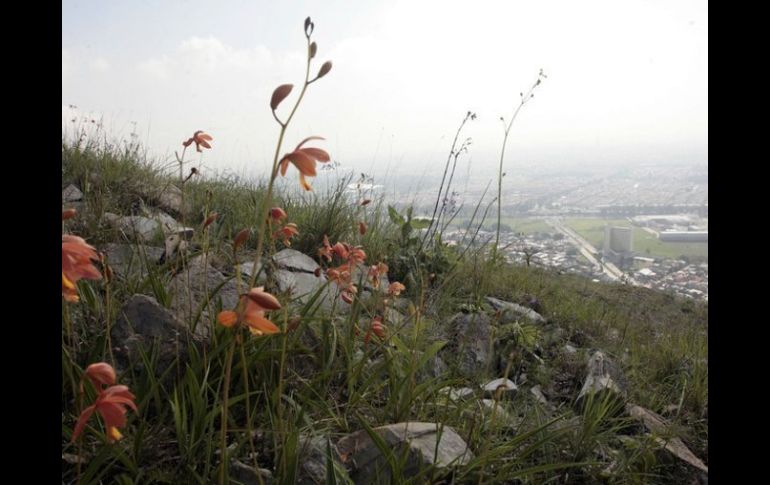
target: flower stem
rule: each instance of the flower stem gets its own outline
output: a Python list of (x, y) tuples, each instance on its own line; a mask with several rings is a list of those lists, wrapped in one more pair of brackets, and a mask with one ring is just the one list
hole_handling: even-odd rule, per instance
[(221, 485), (225, 484), (226, 471), (228, 463), (226, 438), (227, 432), (228, 408), (229, 392), (231, 372), (235, 341), (231, 341), (228, 353), (224, 379), (225, 378), (223, 394), (222, 415), (220, 452), (221, 458), (221, 465), (219, 483)]

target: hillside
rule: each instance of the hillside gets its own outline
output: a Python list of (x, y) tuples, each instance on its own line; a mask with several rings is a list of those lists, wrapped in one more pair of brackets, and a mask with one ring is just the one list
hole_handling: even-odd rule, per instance
[[(380, 199), (364, 204), (344, 193), (345, 182), (328, 191), (272, 194), (273, 204), (287, 214), (272, 212), (260, 258), (260, 209), (267, 187), (232, 178), (211, 179), (204, 173), (182, 175), (143, 159), (138, 149), (82, 141), (62, 144), (63, 211), (74, 207), (76, 214), (63, 222), (63, 233), (81, 237), (99, 253), (96, 276), (86, 271), (62, 305), (62, 470), (64, 483), (372, 483), (707, 483), (708, 454), (708, 306), (639, 287), (601, 283), (537, 268), (506, 264), (481, 244), (446, 246), (437, 238), (425, 238), (410, 213), (397, 213)], [(117, 441), (99, 406), (73, 443), (75, 424), (87, 406), (105, 399), (100, 391), (107, 382), (128, 386), (137, 408), (128, 410)], [(89, 364), (107, 362), (117, 373), (96, 382)]]

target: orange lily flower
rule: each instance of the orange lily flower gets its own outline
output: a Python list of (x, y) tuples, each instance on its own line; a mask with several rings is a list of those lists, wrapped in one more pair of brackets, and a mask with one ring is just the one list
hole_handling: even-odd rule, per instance
[(206, 219), (203, 224), (203, 228), (205, 229), (206, 228), (218, 219), (218, 212), (211, 212), (209, 216)]
[(62, 221), (69, 219), (75, 216), (77, 213), (76, 209), (72, 208), (61, 211), (63, 212), (62, 213)]
[(368, 275), (374, 287), (375, 288), (379, 288), (381, 275), (387, 275), (389, 269), (387, 264), (381, 262), (376, 265), (371, 266), (369, 270)]
[(392, 296), (399, 296), (402, 291), (405, 291), (405, 287), (402, 283), (398, 282), (394, 282), (389, 285), (388, 292), (388, 294)]
[(280, 162), (280, 172), (282, 176), (285, 176), (289, 163), (293, 163), (300, 173), (300, 184), (307, 192), (313, 189), (304, 177), (312, 177), (316, 176), (316, 161), (324, 163), (331, 161), (328, 153), (322, 149), (310, 147), (306, 148), (301, 148), (305, 143), (311, 140), (324, 140), (324, 138), (315, 136), (311, 136), (299, 143), (294, 151), (285, 155)]
[(116, 373), (112, 366), (103, 362), (102, 362), (89, 365), (85, 372), (85, 374), (97, 389), (101, 389), (101, 386), (113, 386), (116, 382)]
[(93, 260), (102, 260), (95, 249), (89, 245), (81, 237), (70, 235), (62, 235), (62, 295), (66, 301), (73, 302), (79, 302), (76, 285), (79, 280), (84, 278), (86, 279), (99, 280), (102, 276), (98, 269), (93, 266)]
[[(73, 431), (72, 439), (73, 443), (82, 432), (87, 422), (95, 411), (101, 415), (106, 425), (108, 442), (112, 442), (122, 439), (122, 434), (117, 429), (126, 426), (126, 405), (136, 412), (137, 408), (134, 402), (135, 398), (126, 385), (112, 385), (115, 381), (115, 371), (109, 364), (103, 363), (89, 365), (86, 371), (86, 375), (99, 390), (96, 402), (83, 410)], [(103, 385), (110, 385), (106, 388), (102, 388)]]
[(211, 136), (205, 133), (201, 130), (197, 130), (193, 135), (193, 136), (183, 143), (183, 147), (189, 147), (193, 142), (195, 143), (197, 152), (202, 152), (201, 147), (211, 149), (211, 145), (207, 142), (214, 140)]
[(234, 250), (237, 250), (239, 246), (240, 246), (248, 240), (250, 236), (250, 229), (247, 228), (242, 230), (238, 233), (234, 239), (233, 246), (234, 244)]
[(272, 334), (280, 332), (278, 327), (264, 316), (266, 310), (279, 310), (281, 306), (277, 299), (269, 293), (263, 291), (263, 287), (257, 287), (250, 290), (247, 294), (241, 295), (237, 311), (221, 311), (217, 317), (220, 324), (226, 327), (231, 327), (239, 322), (247, 325), (252, 334), (259, 336), (265, 334)]
[(278, 239), (282, 239), (282, 241), (287, 247), (291, 245), (290, 240), (293, 237), (299, 235), (299, 233), (296, 224), (292, 223), (288, 223), (282, 228), (277, 231), (273, 234), (273, 238)]
[(270, 210), (270, 216), (274, 221), (278, 222), (288, 217), (287, 213), (281, 208), (279, 207), (275, 207)]
[(318, 250), (319, 257), (327, 258), (327, 262), (331, 262), (332, 258), (333, 258), (332, 253), (332, 248), (329, 241), (327, 236), (325, 234), (323, 240), (324, 247)]
[(373, 334), (382, 339), (386, 338), (385, 328), (382, 322), (382, 317), (377, 316), (372, 319), (372, 322), (370, 328), (367, 332), (364, 338), (365, 344), (368, 344)]

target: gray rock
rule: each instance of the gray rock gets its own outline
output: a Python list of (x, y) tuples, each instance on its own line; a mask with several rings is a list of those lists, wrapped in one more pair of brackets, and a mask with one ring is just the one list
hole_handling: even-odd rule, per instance
[[(451, 466), (461, 466), (467, 464), (474, 456), (468, 446), (453, 428), (435, 423), (413, 422), (405, 422), (374, 428), (374, 432), (380, 436), (397, 457), (406, 451), (407, 455), (401, 478), (410, 478), (416, 476), (425, 466), (432, 466), (441, 469)], [(364, 429), (342, 438), (337, 444), (339, 451), (351, 468), (350, 476), (355, 483), (389, 483), (392, 477), (387, 458), (383, 455)]]
[(708, 467), (696, 456), (689, 449), (679, 437), (671, 437), (668, 425), (663, 417), (649, 410), (637, 405), (630, 403), (626, 403), (626, 410), (630, 416), (642, 422), (649, 431), (658, 436), (656, 439), (662, 446), (676, 457), (701, 470), (708, 474)]
[(491, 422), (492, 413), (494, 412), (496, 423), (508, 426), (513, 426), (518, 424), (517, 420), (506, 410), (502, 402), (491, 399), (482, 399), (480, 402), (481, 407), (485, 417)]
[(453, 317), (448, 326), (449, 333), (446, 337), (448, 344), (438, 353), (464, 377), (473, 379), (482, 377), (486, 372), (488, 367), (494, 362), (492, 352), (492, 329), (489, 317), (483, 313), (473, 313), (469, 314), (459, 313)]
[(182, 208), (183, 196), (182, 191), (177, 186), (169, 184), (170, 185), (165, 186), (157, 197), (159, 208), (179, 214), (183, 212)]
[[(210, 321), (214, 317), (217, 308), (231, 310), (235, 308), (239, 299), (238, 285), (234, 277), (229, 279), (209, 264), (204, 264), (204, 255), (189, 260), (182, 270), (173, 277), (168, 288), (172, 294), (172, 309), (180, 320), (193, 326), (195, 317), (200, 313), (201, 317), (195, 326), (195, 334), (202, 336), (208, 336), (210, 328)], [(245, 282), (241, 286), (242, 291), (246, 292), (247, 286)]]
[(236, 480), (243, 485), (268, 485), (272, 483), (273, 476), (270, 470), (259, 468), (255, 469), (254, 467), (241, 462), (237, 460), (232, 460), (229, 472), (229, 478)]
[(587, 375), (582, 388), (578, 396), (578, 401), (589, 394), (607, 390), (625, 398), (627, 389), (627, 382), (620, 368), (601, 351), (596, 351), (589, 357), (587, 368)]
[(482, 387), (484, 391), (488, 396), (493, 397), (497, 393), (498, 389), (501, 389), (501, 397), (508, 397), (512, 395), (517, 392), (518, 388), (514, 382), (509, 379), (501, 378), (492, 380)]
[(164, 237), (167, 235), (178, 233), (183, 233), (188, 237), (195, 231), (191, 228), (187, 228), (182, 226), (169, 215), (161, 212), (154, 213), (150, 217), (140, 216), (120, 216), (116, 214), (105, 212), (102, 219), (110, 226), (121, 233), (127, 240), (150, 241), (158, 237)]
[(163, 253), (163, 249), (159, 247), (130, 244), (109, 243), (102, 248), (102, 252), (105, 254), (107, 262), (115, 274), (119, 277), (125, 277), (136, 276), (143, 277), (147, 275), (149, 266), (156, 264)]
[(339, 465), (339, 469), (344, 469), (341, 460), (338, 448), (324, 436), (313, 436), (303, 435), (300, 437), (299, 452), (299, 467), (297, 479), (297, 485), (318, 485), (326, 483), (328, 455), (328, 446), (331, 445), (331, 449), (332, 459)]
[(440, 390), (440, 392), (446, 394), (451, 400), (456, 401), (464, 399), (473, 397), (476, 392), (474, 389), (468, 387), (454, 388), (447, 387)]
[(310, 257), (296, 250), (287, 248), (280, 251), (273, 256), (273, 260), (277, 268), (289, 270), (296, 272), (314, 273), (315, 270), (319, 268), (319, 265)]
[(540, 314), (531, 309), (515, 303), (507, 302), (491, 297), (486, 297), (486, 299), (495, 310), (501, 312), (501, 318), (500, 322), (504, 324), (515, 322), (522, 317), (526, 318), (534, 323), (544, 323), (547, 321)]
[(568, 354), (575, 354), (577, 353), (577, 349), (573, 346), (569, 344), (565, 344), (564, 348), (564, 352)]
[[(252, 272), (254, 268), (254, 261), (240, 263), (239, 268), (240, 272), (243, 278), (249, 279), (253, 276)], [(257, 265), (256, 271), (259, 275), (257, 281), (257, 285), (263, 285), (266, 281), (266, 275), (264, 271), (261, 271), (262, 265), (261, 263)]]
[(545, 406), (550, 408), (551, 406), (550, 404), (544, 395), (539, 385), (531, 387), (530, 391), (531, 393), (539, 403)]
[(66, 188), (62, 190), (62, 202), (65, 203), (79, 201), (83, 199), (83, 194), (75, 185), (71, 184), (66, 187)]
[[(168, 309), (164, 308), (152, 297), (137, 294), (132, 296), (122, 307), (117, 320), (111, 331), (111, 341), (118, 366), (123, 369), (130, 367), (141, 371), (164, 372), (174, 364), (176, 357), (180, 356), (180, 364), (185, 361), (189, 345), (201, 343)], [(150, 353), (151, 345), (158, 345), (158, 361), (154, 369), (144, 369), (141, 352)], [(174, 374), (170, 372), (167, 376)]]
[[(273, 279), (279, 292), (290, 294), (296, 303), (303, 304), (307, 303), (326, 283), (326, 276), (322, 274), (318, 277), (311, 273), (290, 271), (286, 269), (279, 269), (273, 273)], [(324, 306), (331, 305), (331, 301), (333, 297), (336, 285), (332, 284), (327, 286), (319, 297), (322, 301)], [(338, 306), (345, 303), (340, 300)]]

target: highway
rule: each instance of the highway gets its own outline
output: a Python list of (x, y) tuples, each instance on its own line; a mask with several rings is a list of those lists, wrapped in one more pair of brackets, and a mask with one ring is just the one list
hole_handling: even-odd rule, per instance
[(623, 279), (627, 280), (630, 284), (637, 285), (638, 283), (629, 276), (624, 274), (617, 266), (609, 262), (600, 262), (595, 256), (599, 252), (590, 243), (572, 229), (563, 224), (562, 219), (554, 217), (555, 218), (546, 218), (544, 221), (566, 237), (570, 239), (580, 251), (593, 265), (602, 267), (604, 273), (614, 280), (618, 280)]

